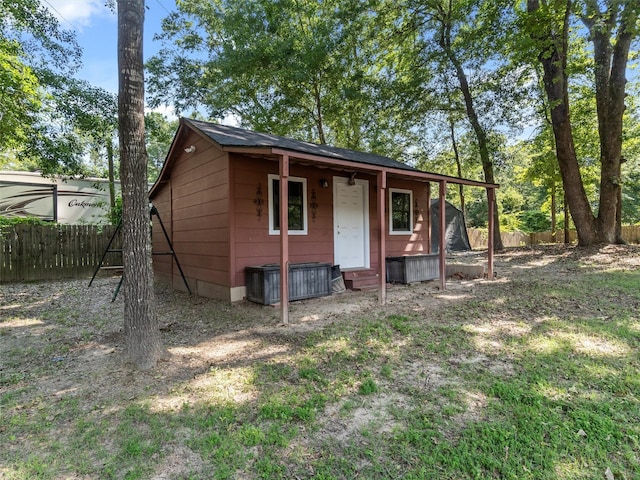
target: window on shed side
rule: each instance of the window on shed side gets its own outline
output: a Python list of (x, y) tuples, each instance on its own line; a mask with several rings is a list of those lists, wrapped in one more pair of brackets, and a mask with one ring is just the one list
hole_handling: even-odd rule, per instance
[(413, 230), (413, 192), (410, 190), (397, 189), (391, 188), (389, 191), (389, 224), (390, 234), (411, 234)]
[[(289, 177), (288, 186), (288, 226), (289, 234), (296, 235), (307, 235), (307, 218), (306, 197), (307, 183), (305, 178)], [(279, 215), (280, 203), (280, 181), (278, 175), (269, 175), (269, 233), (273, 235), (280, 235), (280, 219)]]

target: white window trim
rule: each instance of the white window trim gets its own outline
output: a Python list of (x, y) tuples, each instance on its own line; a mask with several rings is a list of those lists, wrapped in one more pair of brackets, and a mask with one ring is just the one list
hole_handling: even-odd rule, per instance
[[(389, 188), (389, 235), (409, 235), (413, 233), (414, 226), (413, 221), (413, 192), (412, 190), (393, 188)], [(409, 195), (409, 203), (410, 209), (409, 222), (410, 226), (409, 230), (403, 230), (401, 231), (397, 230), (393, 231), (393, 203), (392, 201), (393, 193), (401, 193)]]
[[(289, 229), (288, 231), (289, 235), (308, 235), (308, 218), (307, 195), (307, 179), (299, 177), (288, 177), (288, 181), (302, 183), (303, 189), (303, 230), (295, 230)], [(274, 223), (273, 200), (273, 180), (280, 180), (279, 175), (269, 174), (268, 177), (268, 202), (269, 224), (269, 235), (280, 235), (280, 230), (273, 228)]]

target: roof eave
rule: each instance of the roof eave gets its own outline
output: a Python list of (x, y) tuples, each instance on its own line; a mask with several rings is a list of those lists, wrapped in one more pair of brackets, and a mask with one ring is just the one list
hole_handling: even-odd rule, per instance
[(342, 159), (320, 156), (292, 151), (276, 148), (270, 148), (270, 153), (276, 155), (287, 155), (293, 158), (304, 160), (326, 165), (355, 169), (361, 171), (367, 171), (372, 173), (385, 172), (397, 176), (401, 176), (416, 180), (432, 182), (440, 182), (445, 181), (450, 183), (487, 188), (499, 188), (498, 184), (484, 182), (468, 179), (432, 173), (414, 169), (405, 169), (369, 164)]
[(175, 155), (176, 149), (184, 129), (188, 128), (215, 144), (225, 152), (243, 154), (283, 156), (331, 167), (335, 167), (375, 174), (382, 172), (396, 176), (423, 182), (444, 182), (462, 185), (494, 189), (499, 188), (498, 184), (489, 183), (427, 172), (410, 168), (399, 168), (360, 162), (339, 158), (312, 154), (270, 146), (225, 146), (216, 141), (187, 119), (181, 117), (179, 126), (159, 176), (149, 192), (149, 197), (152, 198), (156, 191), (162, 183)]

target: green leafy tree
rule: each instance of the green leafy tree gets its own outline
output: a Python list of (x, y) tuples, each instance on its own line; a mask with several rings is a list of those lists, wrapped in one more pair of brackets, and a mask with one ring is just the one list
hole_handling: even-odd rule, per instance
[(81, 51), (77, 43), (73, 32), (62, 29), (57, 20), (39, 0), (0, 0), (0, 38), (17, 42), (21, 47), (21, 56), (30, 67), (39, 74), (61, 69), (70, 74), (77, 70), (81, 55)]
[[(505, 77), (510, 79), (512, 85), (516, 85), (518, 80), (500, 54), (506, 33), (506, 26), (510, 22), (504, 2), (477, 0), (409, 0), (399, 3), (396, 9), (402, 31), (413, 28), (419, 41), (417, 54), (423, 69), (430, 69), (440, 72), (439, 78), (455, 79), (455, 84), (450, 81), (442, 82), (443, 99), (452, 100), (451, 87), (455, 88), (478, 146), (479, 160), (483, 169), (484, 181), (496, 184), (493, 154), (489, 139), (492, 129), (501, 122), (508, 121), (508, 110), (506, 101), (514, 95), (503, 95)], [(500, 233), (500, 222), (496, 221), (494, 236), (495, 249), (503, 249)], [(497, 203), (493, 216), (499, 219)]]
[[(44, 101), (46, 109), (40, 112), (36, 128), (40, 128), (44, 139), (38, 138), (31, 140), (26, 144), (31, 148), (29, 154), (36, 161), (45, 175), (56, 174), (105, 176), (110, 179), (111, 201), (112, 206), (115, 196), (113, 189), (115, 179), (115, 140), (117, 129), (117, 97), (101, 88), (95, 87), (84, 81), (66, 77), (58, 74), (51, 74), (47, 80), (47, 94)], [(92, 163), (86, 160), (92, 158)]]
[(148, 165), (148, 182), (154, 182), (158, 176), (165, 160), (173, 139), (175, 133), (178, 127), (178, 120), (170, 121), (163, 114), (156, 112), (150, 112), (145, 115), (145, 122), (147, 149), (149, 162)]
[(375, 16), (375, 2), (357, 2), (301, 0), (217, 0), (210, 2), (186, 0), (178, 4), (178, 11), (164, 21), (162, 38), (165, 48), (147, 64), (150, 75), (149, 89), (152, 106), (169, 101), (179, 111), (204, 107), (210, 116), (220, 120), (231, 117), (249, 128), (316, 142), (389, 153), (402, 147), (399, 132), (410, 132), (409, 120), (414, 118), (420, 92), (410, 77), (397, 73), (408, 67), (393, 44), (383, 42), (375, 33), (376, 28), (388, 28)]
[(638, 86), (636, 83), (635, 88), (627, 98), (627, 109), (625, 113), (623, 136), (623, 156), (624, 160), (621, 167), (623, 182), (621, 192), (622, 213), (621, 218), (622, 222), (626, 224), (640, 224), (640, 110), (638, 107)]
[[(116, 173), (116, 156), (115, 139), (117, 132), (118, 121), (117, 114), (117, 96), (101, 88), (92, 86), (88, 83), (80, 80), (57, 77), (55, 82), (51, 83), (50, 90), (56, 100), (56, 111), (59, 112), (58, 125), (69, 125), (70, 135), (77, 135), (81, 149), (78, 153), (79, 171), (102, 177), (106, 175), (109, 180), (110, 202), (110, 207), (114, 209), (116, 197), (115, 187)], [(95, 160), (93, 172), (83, 162), (88, 150)], [(51, 167), (54, 171), (61, 165), (77, 163), (64, 158)], [(106, 164), (100, 161), (101, 158), (106, 160)]]
[(22, 61), (22, 49), (16, 41), (0, 38), (0, 151), (15, 150), (28, 138), (28, 127), (34, 120), (34, 113), (39, 110), (41, 103), (38, 80), (32, 69)]
[(0, 0), (0, 85), (2, 113), (0, 120), (3, 135), (0, 144), (4, 156), (17, 165), (37, 166), (47, 173), (78, 173), (82, 168), (81, 157), (82, 143), (69, 124), (59, 121), (65, 104), (58, 100), (56, 93), (61, 78), (70, 79), (79, 66), (81, 53), (73, 32), (62, 29), (57, 20), (38, 0), (24, 0), (16, 1)]

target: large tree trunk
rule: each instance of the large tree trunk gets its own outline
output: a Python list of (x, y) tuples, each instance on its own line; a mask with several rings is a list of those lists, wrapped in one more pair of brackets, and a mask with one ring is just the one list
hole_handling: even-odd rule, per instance
[[(561, 31), (555, 30), (552, 24), (545, 30), (539, 29), (535, 32), (536, 40), (541, 40), (545, 45), (538, 57), (543, 67), (544, 74), (543, 79), (545, 89), (551, 110), (551, 119), (556, 146), (556, 153), (566, 198), (576, 228), (579, 245), (591, 245), (598, 241), (595, 218), (593, 215), (583, 183), (574, 145), (572, 128), (570, 117), (567, 75), (566, 71), (569, 21), (572, 2), (567, 0), (564, 21)], [(539, 0), (528, 0), (528, 11), (532, 13), (539, 10)]]
[[(621, 189), (622, 127), (623, 122), (625, 91), (627, 81), (625, 76), (630, 47), (633, 37), (631, 29), (635, 28), (638, 12), (628, 1), (619, 12), (620, 4), (610, 5), (608, 11), (601, 12), (596, 0), (587, 0), (587, 15), (583, 15), (583, 22), (589, 30), (594, 48), (594, 56), (596, 99), (600, 147), (601, 169), (599, 206), (597, 225), (600, 238), (603, 242), (614, 243), (621, 241), (620, 230), (617, 226), (618, 213), (620, 209)], [(613, 32), (617, 25), (618, 32), (615, 44), (611, 43)]]
[[(586, 0), (586, 12), (581, 16), (589, 31), (593, 46), (596, 98), (601, 162), (599, 207), (598, 216), (594, 217), (584, 189), (574, 148), (569, 112), (567, 61), (569, 21), (573, 6), (572, 0), (566, 0), (563, 29), (554, 29), (552, 23), (541, 35), (538, 30), (531, 36), (544, 42), (539, 58), (544, 70), (544, 84), (551, 108), (553, 129), (556, 142), (557, 155), (566, 195), (577, 232), (579, 245), (589, 245), (597, 243), (614, 243), (622, 240), (616, 232), (616, 215), (619, 210), (621, 179), (622, 124), (626, 81), (625, 75), (631, 42), (636, 34), (635, 27), (638, 17), (637, 0), (604, 3), (609, 8), (604, 12), (600, 12), (600, 4), (595, 0)], [(528, 11), (535, 14), (540, 8), (540, 0), (527, 0)], [(618, 33), (613, 45), (611, 39), (615, 28)]]
[(317, 83), (314, 82), (313, 86), (314, 96), (314, 100), (316, 119), (316, 126), (318, 131), (319, 141), (320, 144), (326, 144), (326, 140), (324, 132), (321, 97), (320, 88)]
[(147, 193), (147, 158), (144, 134), (144, 101), (143, 42), (144, 0), (118, 0), (118, 48), (119, 92), (118, 101), (121, 175), (121, 185), (123, 201), (123, 250), (124, 272), (124, 318), (125, 356), (135, 367), (142, 369), (149, 369), (154, 367), (162, 352), (153, 288), (153, 275), (151, 266), (150, 217)]
[[(490, 158), (487, 137), (484, 127), (481, 125), (475, 108), (473, 99), (466, 75), (462, 66), (451, 47), (450, 31), (447, 25), (443, 25), (443, 29), (440, 44), (447, 57), (455, 69), (460, 89), (463, 95), (467, 116), (475, 134), (476, 139), (478, 143), (479, 152), (483, 169), (485, 182), (490, 183), (495, 183), (493, 164)], [(488, 213), (494, 215), (494, 250), (503, 250), (504, 248), (501, 237), (499, 217), (497, 202), (494, 202), (494, 211)]]
[(570, 215), (566, 193), (565, 193), (563, 197), (563, 202), (564, 224), (563, 234), (564, 236), (564, 243), (569, 245), (570, 241)]
[[(493, 164), (490, 158), (487, 137), (486, 133), (479, 120), (476, 112), (467, 79), (462, 67), (458, 62), (454, 62), (458, 79), (460, 83), (460, 87), (463, 94), (468, 118), (474, 131), (478, 144), (479, 152), (483, 169), (485, 182), (490, 183), (495, 183), (495, 178), (493, 168)], [(503, 250), (504, 248), (501, 237), (499, 217), (497, 202), (494, 202), (494, 209), (493, 214), (495, 219), (494, 238), (494, 250)]]

